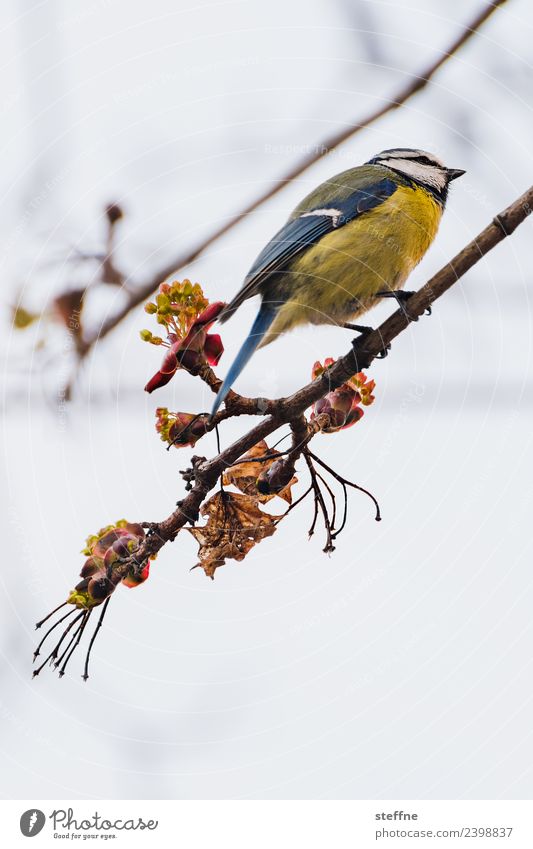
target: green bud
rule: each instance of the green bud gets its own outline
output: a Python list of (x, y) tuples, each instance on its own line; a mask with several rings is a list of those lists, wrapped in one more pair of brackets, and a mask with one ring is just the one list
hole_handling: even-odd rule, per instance
[(149, 302), (145, 305), (144, 309), (146, 313), (151, 314), (155, 314), (157, 311), (157, 306), (154, 302)]
[(152, 332), (146, 329), (144, 329), (140, 331), (140, 336), (143, 341), (150, 342), (152, 341)]

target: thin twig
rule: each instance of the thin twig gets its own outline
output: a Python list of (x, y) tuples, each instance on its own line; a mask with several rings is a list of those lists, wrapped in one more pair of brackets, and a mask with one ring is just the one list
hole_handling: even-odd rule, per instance
[(84, 629), (90, 617), (91, 611), (84, 611), (84, 615), (80, 624), (72, 636), (66, 648), (60, 657), (56, 659), (54, 665), (56, 668), (60, 666), (64, 658), (66, 658), (62, 668), (59, 673), (61, 678), (64, 674), (67, 664), (75, 649), (79, 643), (83, 634)]
[(348, 492), (347, 487), (343, 480), (340, 480), (339, 482), (342, 488), (344, 501), (343, 516), (340, 527), (336, 529), (332, 535), (335, 540), (344, 529), (346, 525), (348, 513)]
[[(83, 635), (84, 630), (88, 623), (92, 612), (90, 609), (87, 614), (82, 623), (79, 629), (76, 641), (65, 660), (59, 672), (59, 677), (63, 677), (66, 671), (66, 668), (69, 661), (80, 642)], [(55, 665), (56, 667), (60, 664), (57, 661)]]
[(312, 522), (310, 527), (308, 531), (308, 535), (309, 539), (313, 536), (319, 512), (319, 504), (317, 491), (312, 482), (311, 488), (313, 492), (314, 498), (314, 513)]
[(68, 602), (63, 602), (63, 603), (59, 605), (46, 616), (41, 620), (36, 623), (35, 628), (38, 629), (52, 616), (60, 609), (68, 604)]
[(277, 524), (283, 519), (297, 506), (304, 501), (307, 496), (313, 489), (312, 483), (308, 488), (297, 500), (292, 503), (284, 513), (275, 519), (275, 524)]
[(315, 513), (309, 536), (312, 536), (316, 524), (317, 514), (317, 507), (319, 507), (323, 517), (324, 525), (326, 532), (326, 543), (323, 550), (326, 554), (332, 552), (334, 548), (332, 537), (332, 528), (326, 504), (318, 480), (318, 476), (313, 464), (313, 461), (308, 450), (304, 449), (303, 455), (309, 470), (312, 484), (315, 495)]
[(52, 651), (39, 667), (33, 672), (33, 677), (37, 677), (46, 664), (50, 661), (56, 659), (61, 645), (68, 634), (77, 621), (83, 616), (85, 615), (85, 611), (81, 611), (69, 624), (67, 628), (64, 631), (59, 641)]
[(363, 487), (345, 478), (335, 471), (317, 456), (311, 452), (309, 452), (310, 456), (336, 479), (340, 483), (344, 486), (349, 486), (362, 492), (368, 496), (374, 504), (376, 510), (375, 521), (381, 521), (381, 513), (378, 501), (372, 493)]
[[(335, 530), (336, 514), (337, 510), (336, 505), (336, 500), (335, 495), (325, 478), (317, 471), (316, 472), (317, 479), (321, 481), (325, 487), (330, 497), (332, 504), (332, 515), (330, 523), (330, 529), (332, 534), (332, 538), (335, 538), (336, 534), (333, 534), (334, 528)], [(309, 452), (311, 457), (315, 456)]]
[(96, 627), (89, 644), (86, 656), (83, 676), (82, 676), (85, 681), (88, 680), (88, 672), (90, 656), (95, 640), (99, 631), (102, 626), (103, 622), (111, 596), (105, 600), (102, 611), (97, 623)]
[[(62, 622), (69, 617), (74, 613), (76, 608), (73, 608), (58, 620), (55, 624), (50, 627), (41, 640), (37, 646), (34, 652), (34, 661), (40, 654), (40, 650), (43, 644), (51, 632)], [(51, 615), (58, 610), (57, 609), (48, 615)]]

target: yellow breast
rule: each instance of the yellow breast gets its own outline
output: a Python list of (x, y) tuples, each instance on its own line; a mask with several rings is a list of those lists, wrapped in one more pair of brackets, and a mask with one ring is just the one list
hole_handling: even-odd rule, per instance
[(399, 186), (393, 195), (376, 208), (328, 234), (302, 254), (292, 263), (285, 283), (290, 295), (274, 322), (263, 344), (267, 344), (277, 335), (301, 323), (342, 323), (358, 316), (375, 303), (375, 294), (382, 290), (395, 290), (402, 287), (411, 271), (421, 259), (434, 239), (441, 219), (442, 208), (430, 193), (419, 187), (412, 188)]

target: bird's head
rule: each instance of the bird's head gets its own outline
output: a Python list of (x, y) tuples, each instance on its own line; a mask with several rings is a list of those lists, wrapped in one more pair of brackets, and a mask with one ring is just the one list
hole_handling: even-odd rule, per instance
[(431, 153), (419, 149), (395, 148), (383, 151), (371, 158), (367, 164), (372, 164), (384, 166), (410, 179), (430, 191), (443, 201), (446, 199), (449, 183), (464, 174), (465, 170), (446, 167), (443, 162)]

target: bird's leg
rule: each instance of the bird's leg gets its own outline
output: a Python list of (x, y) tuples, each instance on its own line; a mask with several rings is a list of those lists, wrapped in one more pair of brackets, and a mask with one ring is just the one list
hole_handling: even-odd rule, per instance
[[(352, 341), (352, 345), (355, 349), (363, 339), (375, 330), (369, 326), (365, 326), (348, 323), (344, 323), (342, 326), (346, 329), (352, 330), (360, 333), (360, 336), (353, 340)], [(383, 347), (383, 349), (378, 353), (376, 358), (382, 359), (387, 356), (391, 346), (390, 343)], [(363, 348), (362, 352), (364, 352)]]
[[(385, 290), (376, 293), (375, 298), (394, 298), (407, 319), (410, 321), (418, 321), (418, 316), (411, 316), (404, 305), (415, 292), (414, 291), (396, 290)], [(429, 316), (432, 312), (431, 307), (427, 307), (424, 313)]]

